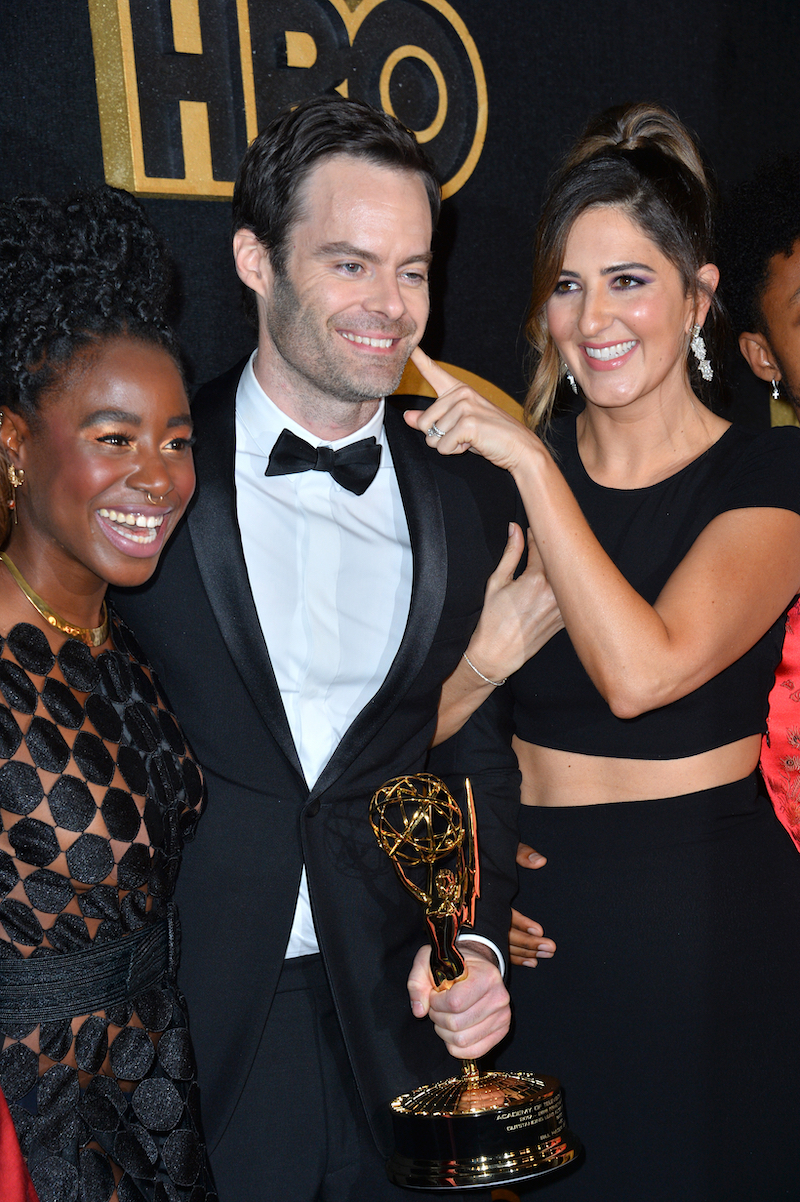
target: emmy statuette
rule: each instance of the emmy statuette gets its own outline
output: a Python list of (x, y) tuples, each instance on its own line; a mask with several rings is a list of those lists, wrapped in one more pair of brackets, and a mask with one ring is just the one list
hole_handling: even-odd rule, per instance
[[(481, 1072), (474, 1060), (463, 1060), (463, 1074), (400, 1096), (392, 1102), (395, 1150), (386, 1167), (394, 1184), (414, 1189), (477, 1188), (523, 1180), (554, 1171), (576, 1159), (581, 1143), (566, 1126), (559, 1081), (527, 1072)], [(471, 784), (466, 780), (467, 819), (442, 781), (429, 773), (392, 779), (376, 792), (370, 804), (370, 823), (380, 846), (392, 861), (403, 886), (423, 905), (431, 942), (431, 970), (437, 989), (446, 989), (466, 974), (465, 963), (455, 942), (462, 927), (474, 923), (475, 904), (480, 891), (475, 812)]]

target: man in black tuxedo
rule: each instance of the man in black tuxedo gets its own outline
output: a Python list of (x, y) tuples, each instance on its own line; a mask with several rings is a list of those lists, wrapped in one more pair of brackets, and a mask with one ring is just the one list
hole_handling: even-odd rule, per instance
[(189, 998), (207, 1137), (222, 1202), (277, 1202), (281, 1199), (401, 1199), (401, 1191), (386, 1180), (382, 1162), (392, 1147), (388, 1101), (400, 1092), (454, 1073), (454, 1057), (481, 1056), (505, 1035), (510, 1014), (496, 948), (505, 948), (514, 876), (516, 779), (502, 756), (474, 778), (482, 850), (482, 893), (474, 930), (462, 944), (469, 975), (443, 994), (432, 990), (420, 908), (402, 889), (368, 825), (368, 799), (388, 778), (424, 769), (442, 683), (458, 664), (481, 610), (485, 582), (499, 561), (518, 505), (511, 478), (479, 457), (434, 455), (435, 430), (421, 436), (381, 399), (392, 393), (427, 320), (431, 233), (439, 205), (439, 188), (412, 136), (390, 118), (362, 104), (331, 97), (307, 102), (277, 118), (245, 155), (234, 195), (235, 267), (257, 308), (258, 346), (255, 356), (201, 390), (194, 405), (198, 490), (190, 513), (149, 585), (116, 601), (152, 659), (205, 773), (209, 800), (197, 840), (186, 855), (177, 894), (183, 929), (181, 983)]

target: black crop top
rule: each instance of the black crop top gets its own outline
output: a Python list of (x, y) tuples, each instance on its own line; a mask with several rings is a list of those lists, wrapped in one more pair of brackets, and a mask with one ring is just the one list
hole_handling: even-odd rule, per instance
[[(554, 422), (551, 444), (561, 468), (596, 537), (630, 584), (652, 605), (703, 529), (720, 513), (736, 508), (773, 507), (800, 513), (800, 430), (785, 427), (754, 433), (732, 425), (709, 450), (674, 475), (646, 489), (620, 490), (597, 485), (587, 474), (578, 455), (575, 415)], [(781, 652), (785, 620), (781, 617), (745, 655), (691, 694), (631, 719), (616, 718), (580, 663), (566, 631), (559, 631), (512, 679), (515, 730), (520, 739), (538, 745), (590, 755), (651, 760), (691, 756), (765, 730), (768, 696)]]

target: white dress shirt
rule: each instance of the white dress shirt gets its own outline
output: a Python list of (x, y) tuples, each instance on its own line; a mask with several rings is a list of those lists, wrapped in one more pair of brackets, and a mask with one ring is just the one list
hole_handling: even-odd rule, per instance
[[(253, 373), (254, 355), (243, 372), (237, 391), (235, 480), (238, 518), (251, 590), (291, 731), (307, 783), (311, 788), (352, 722), (380, 687), (398, 650), (409, 614), (413, 565), (407, 522), (383, 425), (384, 402), (370, 421), (356, 432), (329, 444), (303, 428), (279, 409), (264, 392)], [(338, 485), (327, 472), (312, 471), (284, 476), (265, 477), (269, 454), (282, 430), (286, 428), (314, 446), (329, 445), (337, 449), (373, 435), (382, 448), (379, 472), (364, 494), (359, 497)], [(305, 955), (318, 950), (304, 869), (287, 956)]]
[[(263, 391), (254, 374), (255, 352), (242, 374), (237, 390), (235, 476), (237, 515), (251, 590), (295, 746), (308, 785), (311, 789), (354, 719), (380, 688), (400, 645), (410, 609), (413, 562), (408, 526), (384, 426), (384, 401), (368, 423), (343, 439), (325, 443), (282, 412)], [(361, 497), (339, 486), (328, 473), (313, 470), (282, 476), (265, 477), (270, 452), (284, 428), (314, 446), (331, 445), (335, 450), (373, 435), (382, 448), (379, 472)], [(318, 952), (304, 866), (286, 958)], [(504, 960), (494, 942), (470, 933), (468, 939), (488, 945), (504, 972)]]

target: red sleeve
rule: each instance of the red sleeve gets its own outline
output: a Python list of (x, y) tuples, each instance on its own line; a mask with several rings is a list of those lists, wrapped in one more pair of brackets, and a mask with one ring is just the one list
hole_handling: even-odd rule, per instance
[(775, 681), (769, 697), (768, 732), (762, 743), (760, 765), (767, 790), (778, 817), (800, 849), (800, 602), (796, 602), (788, 614), (781, 662), (776, 670)]
[(12, 1118), (4, 1096), (0, 1090), (0, 1202), (38, 1202), (38, 1198), (22, 1156)]

